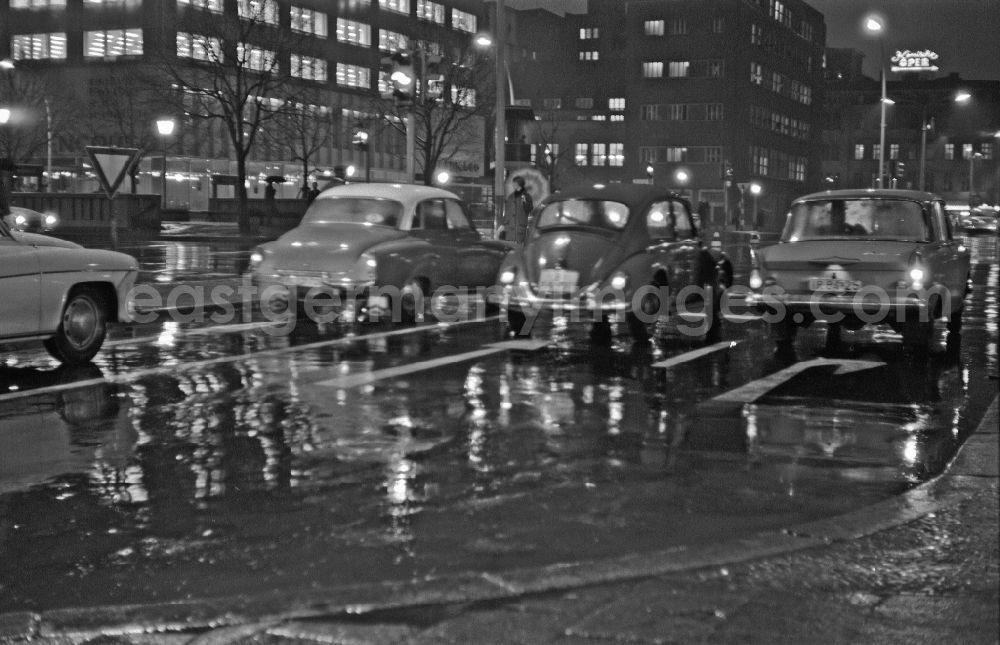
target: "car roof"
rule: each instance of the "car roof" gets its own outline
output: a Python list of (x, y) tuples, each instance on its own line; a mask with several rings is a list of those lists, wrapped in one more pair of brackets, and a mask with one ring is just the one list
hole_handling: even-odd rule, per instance
[(599, 199), (633, 204), (640, 203), (667, 196), (685, 201), (689, 201), (676, 193), (666, 188), (648, 184), (610, 183), (588, 183), (568, 187), (557, 191), (546, 198), (546, 203), (568, 199)]
[(795, 202), (815, 200), (834, 199), (870, 199), (877, 198), (902, 199), (916, 201), (944, 201), (941, 197), (935, 194), (922, 191), (895, 189), (881, 189), (870, 188), (866, 189), (843, 189), (823, 191), (809, 194), (796, 198)]
[(395, 200), (400, 202), (409, 203), (423, 199), (442, 198), (460, 199), (456, 194), (438, 187), (415, 184), (389, 183), (349, 183), (328, 188), (322, 191), (315, 199), (320, 199), (340, 197), (370, 197)]

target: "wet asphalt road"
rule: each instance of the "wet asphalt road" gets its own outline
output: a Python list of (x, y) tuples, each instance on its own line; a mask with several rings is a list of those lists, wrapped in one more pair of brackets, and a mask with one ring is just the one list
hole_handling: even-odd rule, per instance
[[(796, 361), (777, 359), (761, 323), (737, 317), (727, 322), (723, 346), (707, 348), (689, 337), (669, 336), (646, 348), (618, 339), (609, 347), (593, 347), (582, 329), (545, 325), (533, 343), (503, 345), (497, 320), (391, 329), (324, 326), (302, 321), (283, 334), (257, 313), (222, 322), (165, 314), (153, 322), (118, 329), (91, 367), (56, 370), (40, 349), (10, 353), (0, 373), (0, 611), (156, 601), (408, 578), (464, 570), (499, 570), (723, 540), (847, 511), (900, 492), (941, 470), (997, 392), (997, 258), (975, 240), (974, 288), (960, 342), (940, 336), (938, 350), (927, 364), (912, 359), (886, 329), (845, 335), (842, 349), (828, 353), (819, 328), (800, 335)], [(171, 284), (231, 276), (239, 270), (243, 251), (182, 242), (137, 251), (150, 281)], [(765, 387), (759, 379), (787, 373)]]

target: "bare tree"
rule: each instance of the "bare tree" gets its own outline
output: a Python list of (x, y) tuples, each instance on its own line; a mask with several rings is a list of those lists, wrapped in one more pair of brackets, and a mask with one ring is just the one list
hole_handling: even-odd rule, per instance
[(16, 68), (0, 74), (0, 96), (4, 97), (3, 107), (10, 110), (9, 122), (0, 126), (0, 157), (9, 159), (13, 163), (45, 157), (50, 140), (58, 132), (64, 139), (69, 133), (76, 113), (74, 96), (62, 86), (52, 81), (50, 76), (39, 70), (20, 65)]
[(312, 159), (323, 149), (329, 146), (333, 140), (334, 122), (327, 93), (318, 88), (308, 88), (300, 92), (296, 101), (286, 101), (280, 108), (279, 113), (265, 132), (265, 136), (273, 143), (287, 150), (290, 159), (301, 162), (303, 170), (303, 183), (308, 181)]
[(277, 3), (273, 0), (258, 3), (239, 2), (240, 15), (222, 15), (201, 11), (193, 11), (181, 18), (181, 35), (189, 45), (189, 51), (180, 51), (178, 56), (166, 56), (165, 68), (184, 112), (190, 119), (221, 122), (228, 136), (236, 161), (237, 175), (235, 188), (239, 212), (239, 229), (244, 235), (252, 232), (246, 189), (247, 161), (263, 129), (280, 114), (283, 106), (296, 101), (290, 70), (288, 50), (295, 39), (277, 25)]
[[(154, 91), (155, 81), (144, 68), (137, 64), (119, 64), (111, 68), (98, 81), (90, 83), (88, 94), (89, 109), (85, 113), (91, 116), (81, 122), (81, 133), (91, 141), (104, 141), (111, 145), (136, 148), (143, 152), (156, 149), (158, 143), (153, 121), (170, 107), (161, 97), (161, 92)], [(129, 169), (132, 193), (136, 192), (138, 166), (138, 162)]]
[(451, 47), (443, 47), (431, 41), (415, 41), (413, 52), (413, 64), (415, 76), (415, 91), (410, 105), (385, 100), (373, 102), (372, 110), (380, 119), (405, 137), (407, 118), (412, 112), (414, 127), (414, 150), (418, 172), (422, 172), (424, 185), (433, 183), (433, 171), (442, 162), (464, 152), (470, 153), (478, 150), (483, 138), (483, 117), (488, 116), (493, 105), (492, 72), (492, 60), (471, 49), (463, 48), (456, 44)]

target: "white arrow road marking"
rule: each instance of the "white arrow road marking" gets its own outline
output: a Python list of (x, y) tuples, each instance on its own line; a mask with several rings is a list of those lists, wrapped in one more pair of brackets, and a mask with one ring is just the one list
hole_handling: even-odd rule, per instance
[(444, 357), (368, 372), (346, 375), (318, 382), (318, 386), (341, 388), (351, 388), (369, 384), (377, 381), (399, 377), (456, 363), (468, 361), (511, 350), (518, 351), (536, 351), (549, 345), (548, 341), (522, 340), (513, 340), (489, 345), (482, 349)]
[(651, 365), (655, 368), (667, 368), (671, 367), (700, 358), (700, 357), (735, 347), (742, 341), (723, 341), (709, 346), (681, 354), (658, 362)]
[(813, 367), (829, 365), (837, 365), (835, 376), (880, 367), (886, 363), (878, 361), (870, 361), (843, 359), (830, 359), (818, 358), (808, 361), (800, 362), (786, 368), (768, 376), (751, 382), (710, 399), (709, 402), (742, 403), (751, 403), (800, 373)]

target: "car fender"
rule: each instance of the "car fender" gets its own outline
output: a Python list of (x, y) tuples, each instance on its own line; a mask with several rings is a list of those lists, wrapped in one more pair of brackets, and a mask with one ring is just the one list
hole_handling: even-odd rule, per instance
[(378, 276), (377, 283), (381, 286), (403, 287), (412, 277), (424, 277), (429, 278), (435, 274), (436, 266), (440, 255), (429, 241), (405, 238), (380, 243), (368, 248), (365, 252), (375, 257), (378, 263)]

